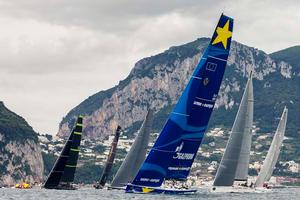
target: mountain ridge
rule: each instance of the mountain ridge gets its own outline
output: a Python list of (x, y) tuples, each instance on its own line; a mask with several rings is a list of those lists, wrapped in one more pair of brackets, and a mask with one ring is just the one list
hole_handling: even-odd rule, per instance
[(27, 181), (32, 183), (37, 182), (41, 182), (43, 179), (43, 161), (41, 152), (41, 148), (39, 145), (38, 136), (24, 118), (20, 116), (6, 108), (3, 102), (1, 100), (0, 105), (0, 176), (0, 186), (11, 186), (19, 182), (23, 181)]
[[(160, 109), (165, 109), (170, 111), (173, 104), (175, 104), (191, 73), (198, 60), (209, 41), (209, 38), (200, 38), (195, 41), (178, 46), (172, 47), (162, 53), (142, 59), (136, 63), (127, 78), (119, 82), (119, 84), (108, 90), (99, 92), (91, 96), (69, 112), (60, 124), (59, 136), (62, 136), (70, 130), (67, 124), (72, 124), (72, 117), (76, 114), (82, 113), (90, 116), (95, 114), (104, 104), (107, 99), (114, 99), (120, 103), (118, 99), (122, 94), (122, 90), (127, 87), (142, 79), (146, 80), (143, 83), (151, 84), (155, 78), (160, 79), (159, 84), (165, 84), (160, 86), (164, 90), (170, 86), (168, 84), (175, 82), (180, 84), (176, 89), (170, 87), (170, 92), (174, 92), (169, 95), (169, 91), (162, 91), (161, 93), (166, 102), (162, 102), (165, 106), (160, 106), (156, 111), (160, 112)], [(235, 102), (230, 102), (227, 96), (219, 101), (220, 105), (217, 104), (216, 107), (222, 109), (222, 106), (225, 106), (225, 110), (238, 107), (231, 104), (234, 103), (238, 104), (238, 98), (242, 94), (237, 94), (245, 82), (245, 78), (242, 80), (247, 74), (250, 68), (255, 68), (254, 76), (257, 80), (261, 81), (269, 75), (280, 71), (280, 78), (291, 78), (291, 74), (292, 66), (285, 62), (277, 60), (272, 60), (272, 58), (264, 52), (255, 48), (244, 45), (234, 41), (228, 63), (228, 68), (225, 73), (223, 84), (220, 90), (228, 90), (228, 87), (234, 90), (233, 97)], [(93, 138), (98, 135), (96, 132), (110, 134), (106, 132), (112, 132), (118, 120), (116, 120), (112, 123), (106, 123), (108, 130), (98, 126), (105, 126), (105, 123), (101, 124), (90, 119), (86, 122), (87, 128), (84, 133), (89, 136), (89, 132), (94, 129), (96, 130), (91, 134)], [(133, 100), (127, 95), (127, 100), (131, 102), (127, 106), (132, 106), (133, 110), (137, 106), (147, 107), (152, 106), (144, 99), (139, 99)], [(176, 72), (178, 76), (171, 76), (176, 81), (168, 80), (164, 81), (168, 75), (173, 73), (180, 65), (186, 65), (186, 69), (180, 69), (185, 72)], [(133, 120), (129, 123), (138, 127), (147, 109), (143, 108), (143, 114), (139, 113), (138, 120)], [(107, 118), (106, 121), (113, 119), (114, 115), (107, 117), (103, 111), (101, 115), (99, 112), (98, 118)], [(151, 88), (147, 87), (143, 92), (151, 95)], [(123, 105), (113, 105), (122, 109), (126, 102), (122, 101)], [(123, 124), (124, 127), (130, 129), (132, 127)], [(231, 83), (238, 79), (238, 84)], [(164, 120), (168, 116), (164, 113)], [(136, 87), (129, 90), (138, 90)], [(132, 115), (129, 117), (133, 118), (137, 116)], [(106, 102), (107, 106), (113, 106)], [(142, 91), (138, 91), (140, 96)], [(133, 128), (133, 132), (138, 128)], [(152, 86), (158, 86), (157, 83)], [(134, 95), (133, 91), (130, 95)], [(115, 94), (118, 93), (119, 97)], [(235, 76), (229, 76), (233, 74)], [(93, 124), (91, 127), (89, 124)]]
[[(288, 106), (289, 112), (286, 135), (279, 159), (281, 163), (277, 167), (274, 174), (293, 177), (298, 177), (298, 175), (286, 171), (282, 163), (293, 161), (300, 163), (300, 137), (299, 116), (300, 110), (300, 67), (290, 64), (288, 59), (284, 61), (267, 54), (261, 50), (233, 41), (227, 67), (223, 80), (214, 111), (209, 124), (209, 129), (198, 154), (197, 159), (203, 167), (194, 173), (206, 176), (207, 170), (211, 162), (219, 162), (222, 155), (218, 153), (212, 153), (217, 149), (224, 149), (246, 84), (249, 71), (254, 69), (253, 85), (254, 89), (254, 119), (255, 133), (253, 137), (251, 163), (262, 162), (266, 153), (269, 148), (270, 142), (278, 124), (284, 106)], [(127, 78), (106, 92), (102, 91), (96, 94), (93, 98), (85, 101), (80, 110), (75, 107), (71, 112), (84, 112), (85, 105), (96, 108), (84, 119), (84, 137), (98, 140), (99, 142), (114, 132), (114, 127), (119, 124), (126, 129), (125, 134), (132, 138), (134, 133), (139, 129), (149, 107), (154, 108), (155, 114), (153, 126), (155, 133), (160, 131), (190, 77), (192, 72), (209, 41), (209, 38), (201, 38), (192, 42), (171, 48), (159, 54), (142, 59), (136, 63)], [(59, 135), (64, 137), (64, 127), (67, 135), (69, 130), (68, 124), (72, 124), (72, 114), (61, 122)], [(215, 127), (220, 127), (224, 133), (222, 137), (211, 135)], [(252, 169), (250, 175), (256, 175), (256, 171)], [(207, 158), (205, 153), (210, 153), (211, 157)], [(96, 96), (101, 92), (100, 99)], [(211, 172), (212, 178), (215, 172)]]
[[(122, 89), (127, 85), (131, 78), (136, 78), (144, 76), (148, 76), (150, 75), (145, 72), (148, 72), (150, 67), (151, 67), (155, 64), (151, 62), (151, 66), (147, 66), (147, 69), (140, 69), (140, 66), (144, 66), (154, 57), (159, 57), (165, 53), (166, 52), (170, 50), (176, 49), (181, 46), (173, 46), (163, 52), (156, 55), (147, 57), (140, 60), (136, 63), (132, 69), (127, 77), (119, 82), (118, 85), (114, 86), (111, 88), (106, 90), (102, 90), (90, 96), (81, 103), (75, 107), (69, 112), (67, 114), (62, 120), (59, 125), (59, 129), (71, 116), (73, 116), (77, 115), (81, 113), (90, 115), (91, 113), (95, 111), (95, 107), (91, 107), (90, 105), (93, 105), (93, 102), (97, 101), (97, 103), (101, 105), (103, 102), (104, 98), (112, 97), (110, 96), (118, 89)], [(208, 38), (200, 38), (195, 41), (200, 40), (206, 41), (207, 45), (210, 39)], [(195, 43), (194, 42), (190, 42), (183, 45), (182, 46), (187, 46), (192, 45), (192, 47)], [(157, 59), (160, 60), (160, 58)]]
[(275, 60), (279, 60), (284, 61), (298, 68), (300, 68), (300, 59), (299, 55), (300, 49), (300, 45), (296, 45), (296, 46), (289, 47), (272, 53), (269, 55)]

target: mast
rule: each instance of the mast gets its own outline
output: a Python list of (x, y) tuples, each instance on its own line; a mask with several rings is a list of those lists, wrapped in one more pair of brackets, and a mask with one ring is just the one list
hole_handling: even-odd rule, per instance
[(249, 162), (250, 151), (251, 145), (251, 129), (253, 121), (253, 92), (252, 77), (252, 73), (250, 73), (242, 99), (237, 113), (227, 145), (223, 156), (218, 169), (216, 175), (213, 185), (216, 186), (232, 186), (236, 177), (243, 180), (247, 179)]
[(56, 161), (54, 165), (45, 182), (43, 187), (49, 189), (53, 189), (58, 188), (61, 183), (63, 182), (66, 184), (73, 182), (77, 163), (81, 138), (83, 123), (82, 124), (83, 119), (84, 118), (80, 115), (77, 120), (75, 128), (72, 131), (68, 139), (65, 144), (61, 153), (59, 157)]
[(127, 186), (126, 191), (129, 192), (135, 187), (160, 187), (165, 179), (185, 180), (189, 174), (193, 162), (196, 156), (199, 147), (203, 138), (218, 94), (226, 66), (230, 48), (233, 25), (233, 19), (222, 14), (216, 28), (211, 41), (205, 51), (199, 63), (196, 67), (186, 87), (178, 101), (173, 111), (167, 120), (161, 132), (136, 176), (131, 184)]
[(115, 136), (111, 145), (110, 151), (108, 157), (103, 171), (101, 176), (99, 184), (96, 186), (96, 190), (97, 189), (103, 188), (107, 180), (112, 167), (114, 161), (117, 148), (117, 146), (121, 130), (121, 128), (122, 127), (118, 126), (116, 131)]
[(255, 187), (262, 187), (265, 182), (269, 181), (271, 177), (279, 156), (280, 150), (284, 137), (286, 126), (288, 111), (289, 110), (285, 107), (283, 111), (283, 112), (273, 139), (270, 147), (260, 172), (257, 179), (255, 183)]
[(130, 150), (126, 156), (115, 176), (111, 184), (111, 187), (122, 187), (133, 180), (145, 159), (148, 147), (153, 121), (153, 112), (150, 108), (147, 113), (146, 117), (140, 129)]

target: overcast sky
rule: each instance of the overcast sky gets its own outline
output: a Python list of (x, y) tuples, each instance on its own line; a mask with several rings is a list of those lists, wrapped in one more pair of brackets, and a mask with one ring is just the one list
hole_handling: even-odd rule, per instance
[(24, 117), (36, 131), (42, 133), (55, 134), (58, 129), (58, 123), (67, 112), (89, 96), (101, 90), (107, 89), (117, 84), (119, 80), (124, 79), (138, 60), (144, 57), (156, 54), (172, 46), (183, 44), (204, 36), (209, 38), (222, 11), (235, 19), (233, 39), (250, 46), (256, 47), (269, 53), (288, 47), (300, 44), (300, 0), (280, 0), (168, 0), (45, 0), (0, 0), (0, 98), (10, 109)]

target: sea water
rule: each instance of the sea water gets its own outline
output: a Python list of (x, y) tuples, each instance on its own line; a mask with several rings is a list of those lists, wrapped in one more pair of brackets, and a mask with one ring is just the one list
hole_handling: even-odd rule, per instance
[(146, 200), (177, 200), (181, 199), (192, 200), (196, 199), (215, 200), (223, 200), (225, 199), (236, 200), (240, 199), (251, 200), (300, 200), (300, 188), (294, 188), (274, 189), (268, 192), (264, 193), (211, 193), (207, 191), (199, 190), (196, 194), (188, 195), (175, 195), (153, 194), (126, 194), (122, 191), (118, 190), (98, 190), (89, 188), (72, 191), (37, 189), (19, 190), (21, 189), (0, 189), (0, 199), (15, 200), (82, 200), (128, 200), (132, 199), (137, 200), (141, 199)]

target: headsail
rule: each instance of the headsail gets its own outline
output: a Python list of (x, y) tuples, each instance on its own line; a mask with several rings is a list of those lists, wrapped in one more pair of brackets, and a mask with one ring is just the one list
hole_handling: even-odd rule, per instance
[(111, 187), (122, 187), (127, 185), (125, 184), (132, 182), (132, 181), (137, 174), (141, 166), (145, 159), (148, 147), (148, 145), (150, 137), (150, 133), (152, 128), (153, 118), (153, 111), (149, 110), (136, 138), (130, 150), (126, 156), (125, 159), (116, 174), (111, 184)]
[(252, 73), (250, 73), (244, 93), (237, 113), (227, 145), (223, 156), (218, 169), (216, 175), (213, 185), (216, 186), (230, 186), (234, 184), (234, 180), (238, 174), (238, 178), (244, 180), (247, 178), (248, 172), (249, 160), (251, 144), (251, 129), (253, 121), (253, 92), (252, 77)]
[(100, 179), (99, 185), (96, 186), (97, 189), (102, 188), (105, 184), (107, 180), (112, 167), (114, 161), (117, 148), (117, 146), (119, 138), (121, 132), (121, 128), (122, 127), (118, 126), (116, 131), (115, 136), (111, 145), (111, 147), (106, 163)]
[[(133, 185), (156, 187), (160, 186), (165, 179), (171, 179), (182, 180), (186, 179), (190, 171), (193, 162), (207, 127), (208, 122), (215, 103), (222, 80), (226, 65), (230, 47), (234, 20), (222, 14), (219, 21), (210, 43), (204, 53), (199, 63), (195, 69), (188, 84), (182, 94), (176, 106), (170, 115), (159, 136), (140, 169), (132, 184)], [(128, 190), (131, 190), (128, 185)]]
[(69, 183), (73, 182), (79, 153), (79, 149), (81, 138), (82, 130), (83, 124), (82, 126), (83, 117), (79, 116), (77, 120), (75, 128), (74, 128), (69, 137), (59, 157), (56, 161), (53, 168), (48, 176), (46, 181), (43, 187), (49, 189), (56, 188), (62, 183)]
[(280, 148), (282, 144), (285, 132), (286, 125), (288, 112), (288, 110), (285, 106), (279, 123), (273, 139), (269, 150), (265, 159), (261, 170), (255, 183), (255, 187), (262, 187), (265, 182), (269, 181), (271, 177), (276, 164), (279, 156), (280, 150)]

